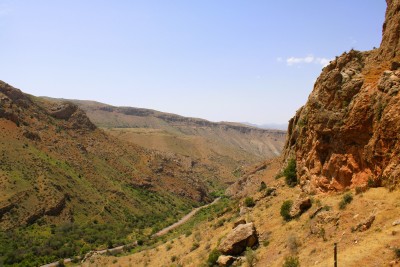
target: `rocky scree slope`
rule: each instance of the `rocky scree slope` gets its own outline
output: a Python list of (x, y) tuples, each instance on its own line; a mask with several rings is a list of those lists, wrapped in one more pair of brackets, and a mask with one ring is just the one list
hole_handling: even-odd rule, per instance
[(398, 186), (400, 173), (400, 93), (400, 0), (387, 0), (387, 8), (385, 22), (383, 26), (383, 38), (380, 47), (371, 51), (361, 52), (352, 50), (338, 57), (325, 67), (316, 82), (306, 104), (298, 110), (289, 123), (287, 140), (284, 151), (284, 159), (295, 158), (297, 163), (297, 172), (301, 187), (308, 192), (339, 190), (349, 187), (359, 187), (384, 185), (390, 187)]
[(35, 224), (46, 225), (73, 222), (81, 223), (89, 221), (128, 223), (137, 227), (146, 225), (151, 227), (153, 220), (167, 224), (191, 209), (191, 204), (209, 201), (202, 170), (182, 158), (169, 156), (141, 148), (132, 144), (125, 144), (99, 130), (77, 106), (68, 102), (52, 102), (25, 94), (4, 82), (0, 83), (0, 229), (5, 230)]

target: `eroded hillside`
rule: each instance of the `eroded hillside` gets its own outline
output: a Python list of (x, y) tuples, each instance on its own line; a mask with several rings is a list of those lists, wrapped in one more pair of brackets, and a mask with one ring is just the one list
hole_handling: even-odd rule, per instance
[(388, 5), (385, 23), (383, 27), (383, 39), (380, 47), (371, 51), (361, 52), (352, 50), (338, 57), (323, 69), (306, 104), (298, 110), (295, 117), (289, 122), (288, 139), (285, 148), (286, 159), (295, 158), (297, 162), (297, 173), (300, 178), (302, 188), (309, 192), (333, 190), (342, 190), (347, 187), (365, 187), (369, 184), (384, 185), (393, 188), (399, 184), (400, 164), (400, 145), (399, 141), (400, 125), (400, 97), (398, 93), (400, 89), (400, 56), (399, 51), (400, 1), (387, 1)]
[(220, 171), (220, 175), (228, 183), (234, 182), (232, 172), (242, 166), (280, 155), (283, 147), (286, 135), (285, 131), (261, 129), (236, 123), (229, 123), (225, 122), (217, 123), (201, 119), (187, 117), (146, 109), (127, 107), (116, 107), (96, 102), (72, 100), (87, 113), (91, 121), (111, 134), (125, 141), (131, 142), (143, 147), (158, 150), (169, 153), (175, 153), (189, 157), (196, 161), (209, 165)]
[[(144, 149), (133, 144), (121, 142), (98, 129), (76, 105), (68, 102), (54, 102), (28, 95), (3, 82), (0, 82), (0, 209), (0, 227), (2, 231), (0, 235), (1, 243), (0, 263), (20, 262), (36, 253), (35, 259), (79, 254), (81, 249), (88, 249), (125, 241), (129, 242), (147, 235), (174, 221), (188, 211), (195, 205), (210, 201), (209, 192), (213, 190), (213, 179), (217, 174), (206, 166), (197, 164), (186, 158)], [(81, 227), (88, 229), (99, 229), (104, 225), (103, 234), (98, 240), (89, 231), (75, 240), (66, 240), (70, 233)], [(68, 230), (59, 237), (54, 234), (58, 228), (66, 226)], [(67, 249), (62, 248), (67, 241), (72, 245)], [(105, 231), (107, 227), (111, 227), (115, 233)], [(54, 242), (54, 246), (45, 243)], [(55, 238), (59, 241), (51, 241)]]

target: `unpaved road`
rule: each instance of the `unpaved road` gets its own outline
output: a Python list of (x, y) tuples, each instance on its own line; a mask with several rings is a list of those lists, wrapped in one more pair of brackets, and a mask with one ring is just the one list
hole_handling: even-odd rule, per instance
[[(154, 237), (158, 237), (163, 235), (183, 224), (189, 220), (191, 218), (200, 210), (216, 203), (220, 200), (220, 198), (216, 198), (213, 202), (200, 207), (194, 209), (189, 213), (180, 219), (180, 220), (173, 224), (165, 228), (164, 228), (152, 236)], [(111, 252), (116, 251), (123, 251), (124, 246), (120, 246), (113, 248), (104, 250), (96, 251), (92, 251), (86, 254), (86, 256), (89, 254), (103, 254), (107, 253), (107, 251)], [(44, 265), (40, 266), (42, 267), (55, 267), (59, 265), (59, 261), (51, 263)], [(70, 263), (72, 259), (70, 258), (66, 258), (68, 259), (64, 259), (64, 263)]]
[(191, 218), (201, 209), (207, 207), (216, 203), (220, 200), (220, 198), (216, 198), (213, 202), (208, 204), (194, 209), (189, 213), (180, 219), (180, 220), (173, 224), (161, 230), (152, 236), (157, 237), (158, 237), (163, 235), (167, 233), (171, 230), (183, 224), (189, 220)]

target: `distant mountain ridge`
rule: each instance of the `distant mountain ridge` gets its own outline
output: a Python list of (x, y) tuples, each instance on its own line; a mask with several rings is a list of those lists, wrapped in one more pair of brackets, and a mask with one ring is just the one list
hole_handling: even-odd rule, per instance
[[(106, 128), (121, 129), (125, 128), (155, 130), (172, 135), (177, 138), (202, 138), (205, 143), (213, 143), (212, 148), (224, 146), (224, 149), (236, 150), (235, 154), (239, 153), (246, 154), (256, 160), (271, 158), (279, 155), (282, 150), (286, 133), (285, 131), (279, 130), (263, 129), (238, 123), (230, 122), (213, 122), (203, 119), (186, 117), (174, 114), (148, 109), (129, 107), (117, 107), (93, 101), (75, 100), (70, 100), (84, 110), (93, 123), (100, 127)], [(146, 146), (145, 142), (140, 143), (136, 141), (136, 144)], [(139, 134), (142, 138), (144, 134), (142, 130)], [(222, 151), (217, 154), (224, 154)]]
[(255, 127), (257, 128), (266, 129), (273, 129), (286, 131), (288, 127), (288, 123), (274, 123), (256, 124), (248, 122), (241, 122), (241, 124), (242, 124)]
[[(204, 119), (192, 117), (187, 117), (176, 114), (154, 110), (152, 109), (123, 106), (114, 106), (95, 101), (88, 100), (66, 99), (58, 99), (72, 102), (91, 114), (96, 110), (119, 113), (130, 116), (147, 117), (155, 117), (174, 124), (176, 125), (211, 126), (220, 126), (244, 131), (257, 130), (264, 132), (274, 132), (278, 129), (271, 128), (267, 128), (268, 125), (282, 126), (285, 124), (267, 124), (259, 126), (259, 125), (249, 123), (231, 122), (226, 121), (214, 122)], [(124, 125), (122, 121), (117, 121), (107, 120), (107, 118), (102, 118), (102, 120), (93, 117), (97, 125), (101, 127), (122, 127), (120, 126), (133, 127), (138, 126), (138, 122), (129, 122), (132, 124), (126, 124)], [(53, 98), (44, 97), (51, 100)]]

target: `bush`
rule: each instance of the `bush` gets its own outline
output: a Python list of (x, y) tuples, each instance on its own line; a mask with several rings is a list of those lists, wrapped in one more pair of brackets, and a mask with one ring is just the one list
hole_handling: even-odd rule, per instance
[(245, 206), (248, 207), (254, 207), (255, 205), (254, 199), (251, 197), (246, 197), (245, 201), (244, 202)]
[(246, 250), (245, 255), (246, 261), (248, 265), (249, 266), (253, 266), (254, 262), (255, 264), (256, 259), (256, 255), (255, 251), (254, 251), (249, 247), (247, 247)]
[(207, 260), (207, 265), (210, 267), (214, 267), (212, 266), (216, 265), (218, 259), (221, 254), (217, 249), (215, 249), (211, 251)]
[(284, 261), (283, 267), (299, 267), (300, 265), (298, 257), (297, 257), (290, 256), (285, 258), (285, 263)]
[(193, 232), (189, 230), (185, 233), (185, 237), (189, 237), (192, 233)]
[(353, 198), (352, 194), (350, 193), (346, 193), (343, 197), (339, 204), (339, 208), (342, 209), (344, 209), (348, 204), (352, 202)]
[(259, 190), (260, 192), (266, 189), (267, 187), (266, 183), (263, 181), (261, 181)]
[(281, 207), (281, 209), (280, 213), (284, 220), (287, 221), (289, 221), (293, 218), (290, 215), (290, 211), (293, 204), (293, 201), (289, 200), (285, 200), (287, 201), (284, 201)]
[(277, 190), (274, 188), (267, 188), (265, 194), (266, 196), (270, 196)]
[(289, 187), (293, 187), (297, 185), (297, 181), (296, 166), (296, 160), (294, 159), (290, 159), (286, 168), (284, 169), (283, 174), (285, 177), (285, 181), (286, 183)]
[(394, 252), (396, 257), (399, 258), (400, 258), (400, 248), (397, 248), (397, 247), (393, 249)]
[(190, 247), (190, 251), (193, 251), (200, 247), (200, 244), (196, 242), (194, 244), (193, 242), (191, 249)]

